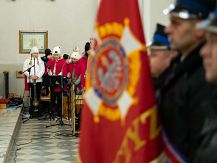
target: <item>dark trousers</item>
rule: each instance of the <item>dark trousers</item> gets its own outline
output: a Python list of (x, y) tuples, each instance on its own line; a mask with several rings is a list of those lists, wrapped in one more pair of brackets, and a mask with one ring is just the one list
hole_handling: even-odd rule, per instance
[(58, 116), (61, 116), (62, 110), (62, 92), (56, 92), (54, 91), (54, 87), (51, 87), (50, 89), (51, 93), (51, 97), (50, 106), (51, 110), (54, 112), (55, 102), (57, 99), (57, 112)]

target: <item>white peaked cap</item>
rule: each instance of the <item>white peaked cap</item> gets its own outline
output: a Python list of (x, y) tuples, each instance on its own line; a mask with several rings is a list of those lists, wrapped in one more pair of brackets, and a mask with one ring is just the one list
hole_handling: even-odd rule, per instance
[(78, 52), (74, 52), (72, 53), (71, 53), (70, 57), (78, 60), (82, 57), (80, 53)]
[(61, 47), (57, 46), (53, 48), (52, 54), (62, 54), (60, 52), (60, 48)]
[(32, 47), (30, 53), (31, 54), (35, 53), (39, 53), (39, 49), (36, 47)]

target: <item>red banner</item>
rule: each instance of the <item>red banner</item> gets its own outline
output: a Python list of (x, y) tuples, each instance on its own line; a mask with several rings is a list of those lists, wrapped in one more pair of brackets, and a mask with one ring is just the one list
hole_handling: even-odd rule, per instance
[(102, 0), (100, 5), (96, 22), (96, 28), (95, 32), (98, 44), (97, 49), (89, 59), (84, 105), (82, 115), (79, 155), (80, 162), (85, 163), (146, 163), (159, 160), (162, 155), (162, 140), (160, 134), (160, 128), (153, 90), (152, 81), (150, 76), (149, 63), (147, 55), (144, 36), (139, 9), (137, 0)]

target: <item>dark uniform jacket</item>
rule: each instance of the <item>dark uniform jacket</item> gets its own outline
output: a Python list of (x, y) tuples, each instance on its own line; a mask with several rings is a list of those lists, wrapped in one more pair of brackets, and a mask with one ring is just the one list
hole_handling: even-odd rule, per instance
[(179, 58), (170, 68), (170, 75), (165, 76), (165, 81), (159, 91), (159, 96), (158, 100), (159, 110), (160, 119), (163, 127), (169, 139), (173, 144), (178, 149), (190, 159), (194, 156), (195, 150), (197, 147), (196, 141), (197, 142), (202, 125), (206, 116), (201, 106), (206, 98), (209, 98), (210, 94), (212, 91), (212, 86), (208, 85), (205, 79), (203, 66), (202, 63), (202, 59), (200, 56), (199, 52), (202, 46), (201, 44), (196, 48), (181, 62)]
[(198, 143), (199, 145), (199, 149), (198, 147), (196, 155), (194, 159), (194, 163), (217, 163), (217, 153), (216, 155), (217, 149), (217, 89), (215, 89), (215, 92), (214, 92), (212, 97), (205, 102), (204, 107), (205, 110), (207, 115), (209, 114), (206, 119), (203, 126)]

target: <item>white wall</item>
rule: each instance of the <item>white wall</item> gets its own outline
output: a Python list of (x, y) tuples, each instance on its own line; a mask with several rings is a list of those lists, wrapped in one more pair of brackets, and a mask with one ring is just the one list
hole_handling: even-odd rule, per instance
[[(1, 21), (0, 29), (1, 33), (0, 38), (0, 96), (4, 95), (3, 71), (9, 71), (9, 79), (10, 83), (9, 88), (9, 92), (21, 94), (23, 93), (23, 80), (15, 78), (15, 70), (22, 70), (22, 66), (24, 61), (27, 56), (26, 54), (19, 54), (19, 30), (48, 30), (48, 47), (52, 48), (58, 44), (61, 48), (62, 53), (67, 53), (71, 52), (74, 46), (79, 46), (81, 49), (92, 34), (98, 2), (98, 0), (53, 0), (55, 1), (47, 0), (0, 0), (0, 23)], [(162, 15), (162, 10), (168, 6), (174, 0), (139, 0), (142, 17), (145, 28), (146, 38), (147, 42), (151, 40), (152, 35), (155, 29), (156, 22), (167, 23), (167, 16)]]
[(48, 30), (48, 44), (51, 48), (57, 45), (61, 47), (62, 51), (67, 53), (72, 51), (73, 47), (77, 45), (82, 48), (90, 36), (93, 28), (93, 22), (96, 10), (97, 4), (97, 0), (57, 0), (53, 1), (49, 0), (17, 0), (13, 1), (9, 0), (0, 0), (0, 20), (1, 24), (0, 29), (1, 33), (0, 46), (0, 53), (1, 57), (0, 64), (16, 64), (23, 63), (26, 55), (18, 53), (19, 42), (18, 38), (19, 30)]
[(23, 79), (15, 79), (15, 71), (18, 69), (22, 69), (23, 62), (27, 56), (26, 54), (19, 54), (19, 30), (48, 30), (48, 47), (52, 48), (58, 44), (61, 48), (62, 53), (67, 53), (71, 52), (75, 45), (83, 48), (86, 42), (92, 34), (93, 28), (93, 24), (95, 19), (95, 15), (97, 7), (97, 0), (53, 0), (55, 1), (48, 0), (17, 0), (13, 1), (9, 0), (0, 0), (0, 23), (1, 21), (0, 29), (1, 33), (0, 38), (0, 96), (4, 95), (3, 71), (9, 71), (10, 81), (9, 92), (15, 92), (22, 95), (23, 89)]
[(169, 6), (169, 4), (174, 3), (174, 0), (139, 0), (141, 5), (143, 6), (142, 8), (144, 28), (145, 30), (146, 42), (147, 42), (151, 41), (153, 33), (154, 33), (156, 25), (156, 23), (160, 23), (166, 25), (168, 24), (168, 16), (167, 16), (163, 14), (163, 10)]

